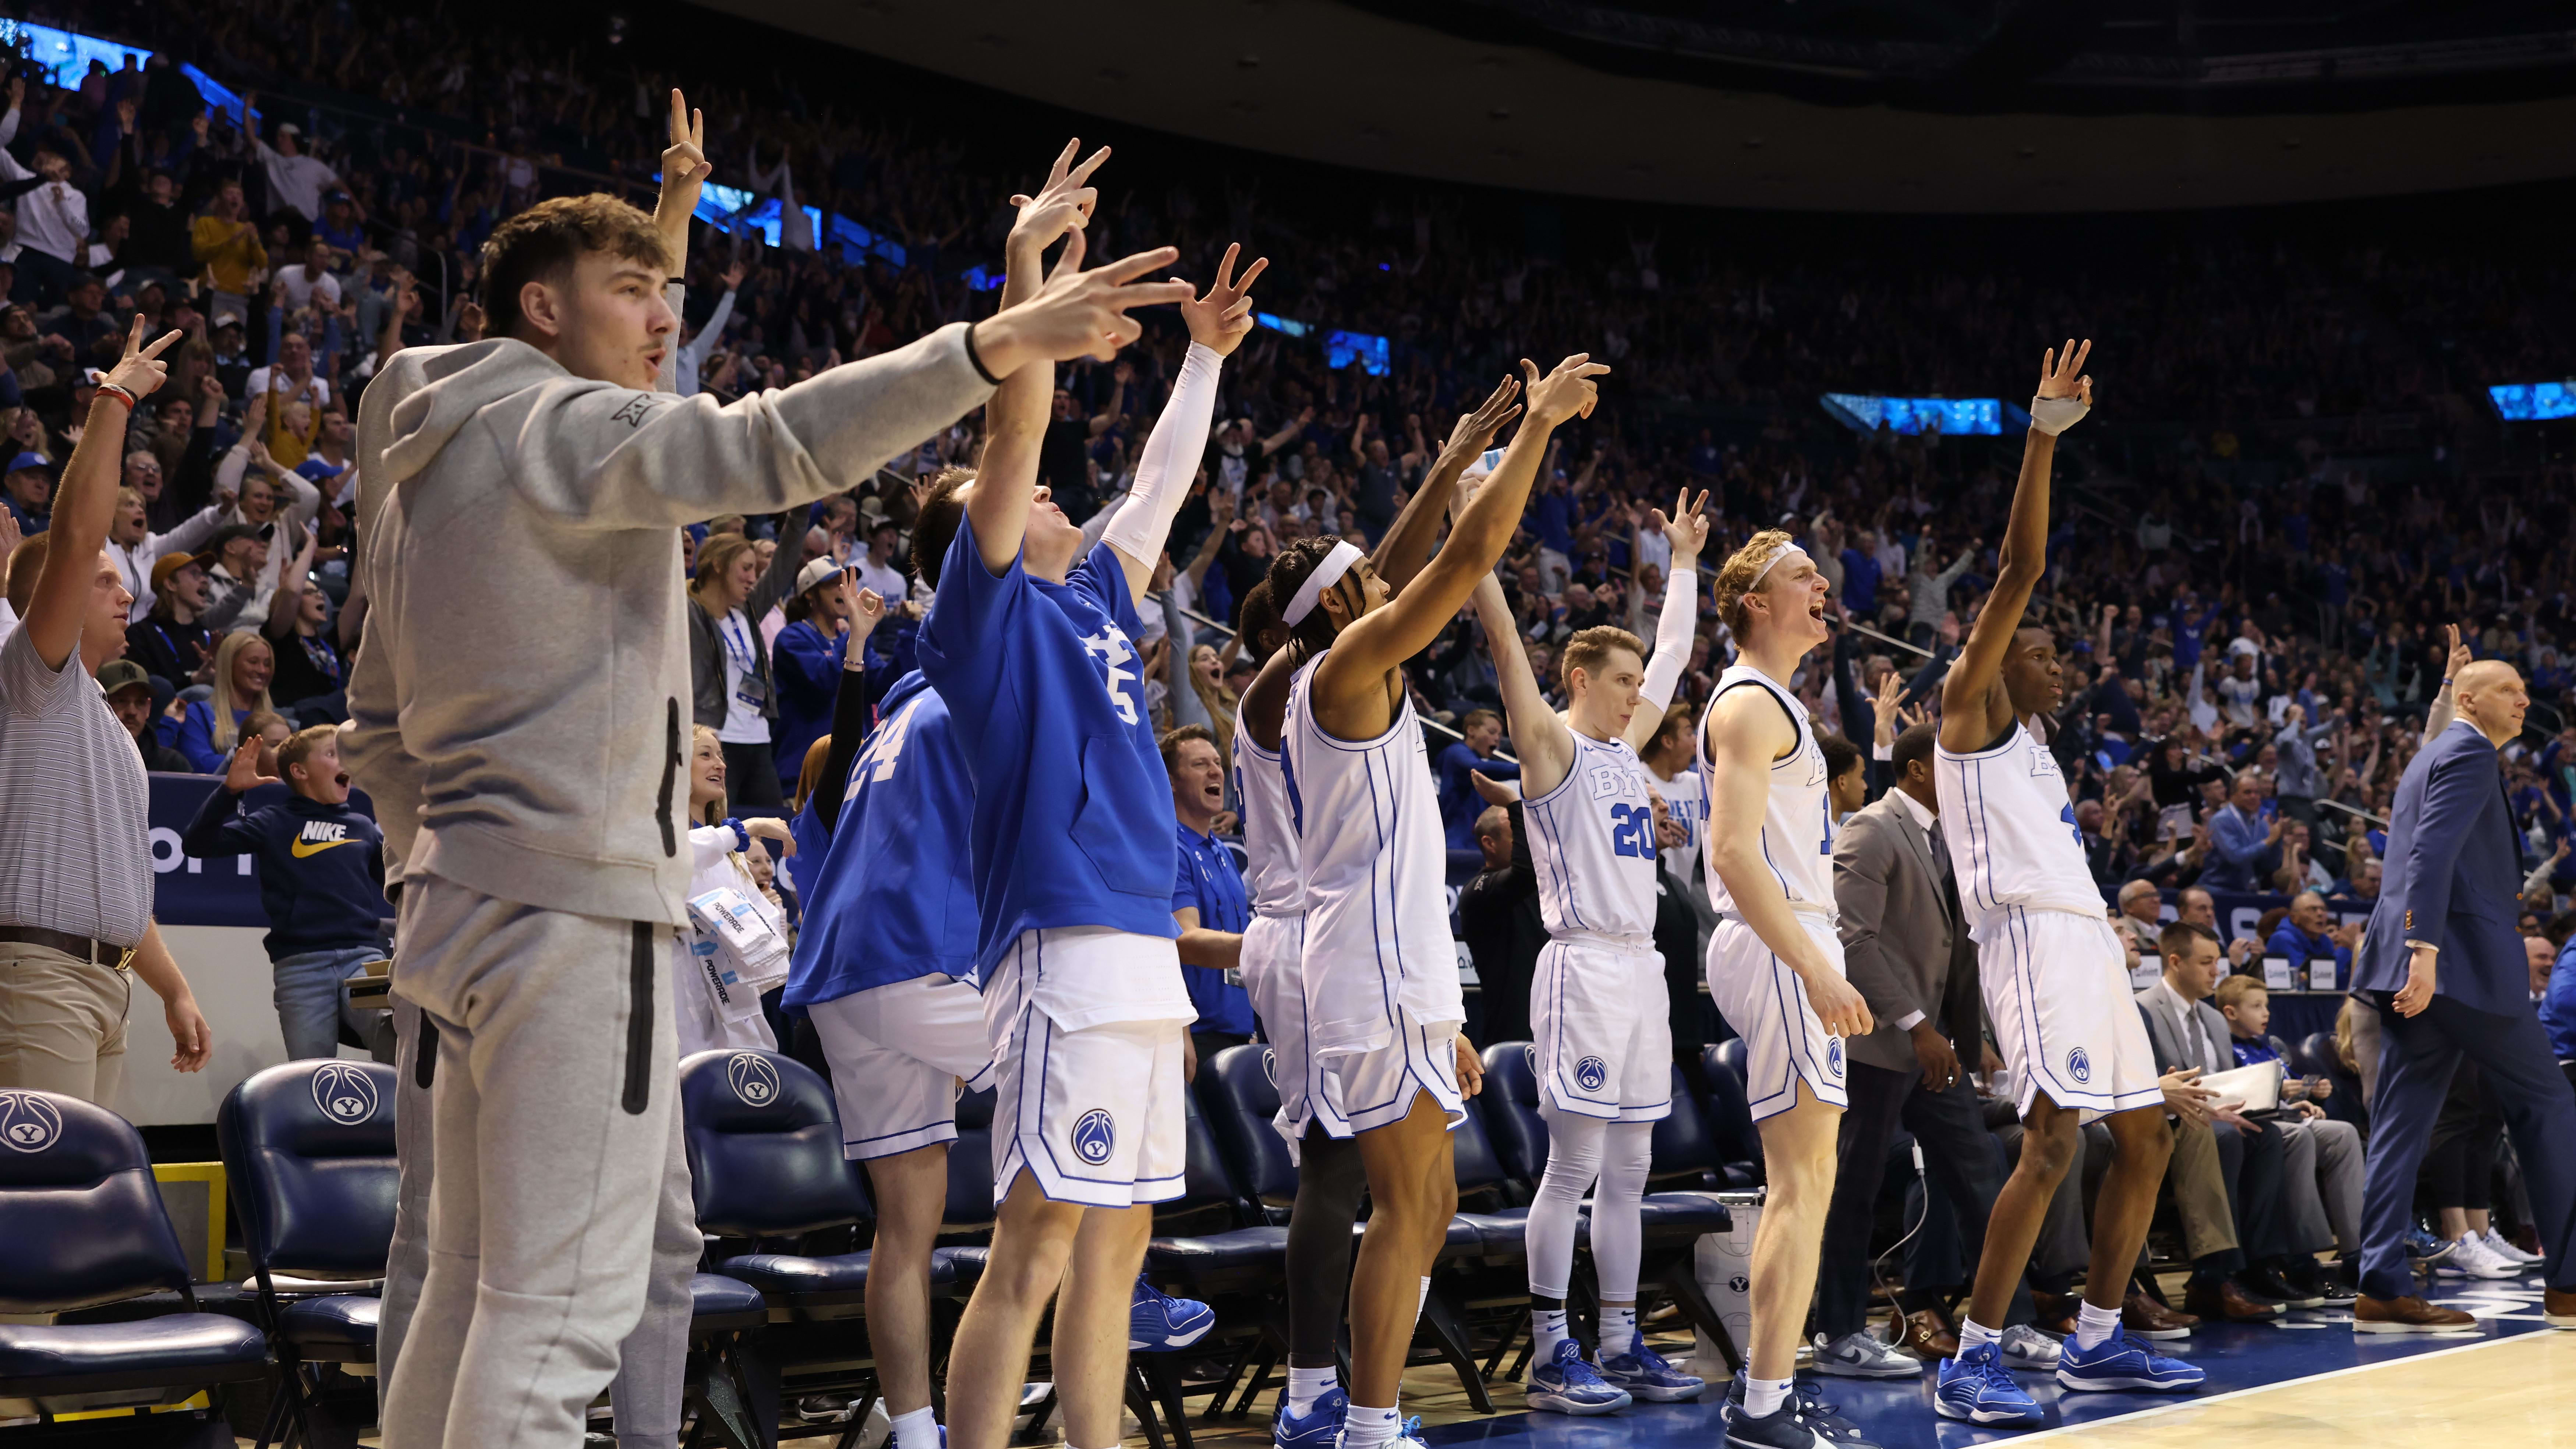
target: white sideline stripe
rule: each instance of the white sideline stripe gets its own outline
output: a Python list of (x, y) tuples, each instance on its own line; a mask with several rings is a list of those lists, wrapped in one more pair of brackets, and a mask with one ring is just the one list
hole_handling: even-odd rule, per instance
[(2481, 1350), (2538, 1336), (2530, 1333), (2520, 1333), (2392, 1359), (2201, 1397), (2193, 1397), (2125, 1414), (2055, 1427), (2020, 1436), (2012, 1443), (2026, 1444), (2075, 1433), (2087, 1433), (2115, 1424), (2138, 1421), (2293, 1386), (2302, 1386), (2391, 1367)]

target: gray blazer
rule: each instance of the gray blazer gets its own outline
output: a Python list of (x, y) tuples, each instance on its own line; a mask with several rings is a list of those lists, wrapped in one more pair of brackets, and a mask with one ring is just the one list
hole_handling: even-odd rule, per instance
[(1976, 950), (1963, 923), (1954, 917), (1943, 885), (1951, 863), (1892, 792), (1849, 817), (1833, 843), (1833, 879), (1848, 980), (1862, 993), (1878, 1026), (1870, 1035), (1849, 1042), (1852, 1059), (1892, 1071), (1913, 1071), (1918, 1064), (1909, 1035), (1893, 1023), (1919, 1011), (1938, 1028), (1949, 1031), (1944, 1009), (1951, 1000), (1975, 1000)]
[[(2230, 1030), (2222, 1013), (2207, 999), (2188, 1004), (2162, 980), (2134, 994), (2145, 1020), (2159, 1073), (2178, 1067), (2200, 1066), (2206, 1074), (2229, 1070), (2235, 1067)], [(2196, 1053), (2186, 1048), (2185, 1011), (2197, 1016), (2207, 1042), (2207, 1053)]]

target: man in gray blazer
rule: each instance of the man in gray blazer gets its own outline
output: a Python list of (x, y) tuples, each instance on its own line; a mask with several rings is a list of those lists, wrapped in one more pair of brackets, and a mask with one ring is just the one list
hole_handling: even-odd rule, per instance
[[(1935, 731), (1928, 723), (1905, 730), (1891, 749), (1894, 788), (1844, 821), (1833, 842), (1833, 878), (1848, 979), (1867, 1001), (1877, 1029), (1848, 1043), (1847, 1106), (1839, 1129), (1837, 1182), (1825, 1229), (1815, 1313), (1819, 1341), (1814, 1371), (1857, 1378), (1919, 1375), (1922, 1366), (1866, 1330), (1873, 1212), (1892, 1140), (1900, 1125), (1915, 1136), (1932, 1185), (1949, 1199), (1971, 1263), (1980, 1255), (1985, 1224), (2008, 1173), (2002, 1147), (1988, 1131), (1965, 1065), (1978, 1060), (1982, 1024), (1976, 952), (1960, 914), (1949, 854), (1939, 835), (1932, 755)], [(2052, 1369), (2059, 1345), (2030, 1326), (2034, 1313), (2028, 1287), (2018, 1282), (1999, 1346), (2010, 1367)]]
[[(2356, 1256), (2364, 1160), (2358, 1135), (2348, 1123), (2303, 1120), (2255, 1121), (2222, 1109), (2216, 1119), (2245, 1137), (2250, 1150), (2258, 1136), (2278, 1137), (2282, 1156), (2277, 1239), (2248, 1231), (2245, 1246), (2250, 1263), (2237, 1282), (2253, 1295), (2305, 1307), (2350, 1305), (2354, 1291), (2318, 1266), (2314, 1253), (2339, 1244), (2348, 1257)], [(2159, 941), (2164, 967), (2160, 980), (2136, 994), (2159, 1067), (2200, 1068), (2205, 1075), (2236, 1068), (2226, 1020), (2208, 998), (2216, 987), (2222, 960), (2215, 937), (2202, 928), (2176, 922)], [(2224, 1297), (2223, 1286), (2213, 1298), (2196, 1277), (2186, 1297), (2201, 1296), (2214, 1308)]]

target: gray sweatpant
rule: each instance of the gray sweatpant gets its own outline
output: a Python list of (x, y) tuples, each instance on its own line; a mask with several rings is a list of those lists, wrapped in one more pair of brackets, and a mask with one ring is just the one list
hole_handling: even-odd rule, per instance
[[(378, 1340), (386, 1449), (572, 1448), (581, 1444), (587, 1407), (607, 1380), (623, 1449), (671, 1449), (679, 1433), (691, 1304), (689, 1281), (701, 1251), (676, 1105), (675, 1040), (667, 1002), (656, 1001), (669, 928), (540, 910), (487, 897), (438, 878), (415, 877), (404, 888), (396, 951), (397, 1129), (403, 1180)], [(435, 1028), (434, 1070), (424, 1088), (418, 1059), (424, 1018)]]

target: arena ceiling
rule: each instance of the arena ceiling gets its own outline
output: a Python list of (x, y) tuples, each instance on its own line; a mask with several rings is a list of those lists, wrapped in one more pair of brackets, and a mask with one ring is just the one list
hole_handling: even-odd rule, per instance
[(2567, 5), (2520, 0), (1994, 0), (1625, 0), (1126, 0), (1104, 7), (1050, 0), (707, 0), (713, 7), (926, 70), (1111, 120), (1312, 161), (1474, 184), (1652, 202), (1825, 211), (2026, 212), (2195, 208), (2432, 192), (2576, 176), (2576, 21)]

